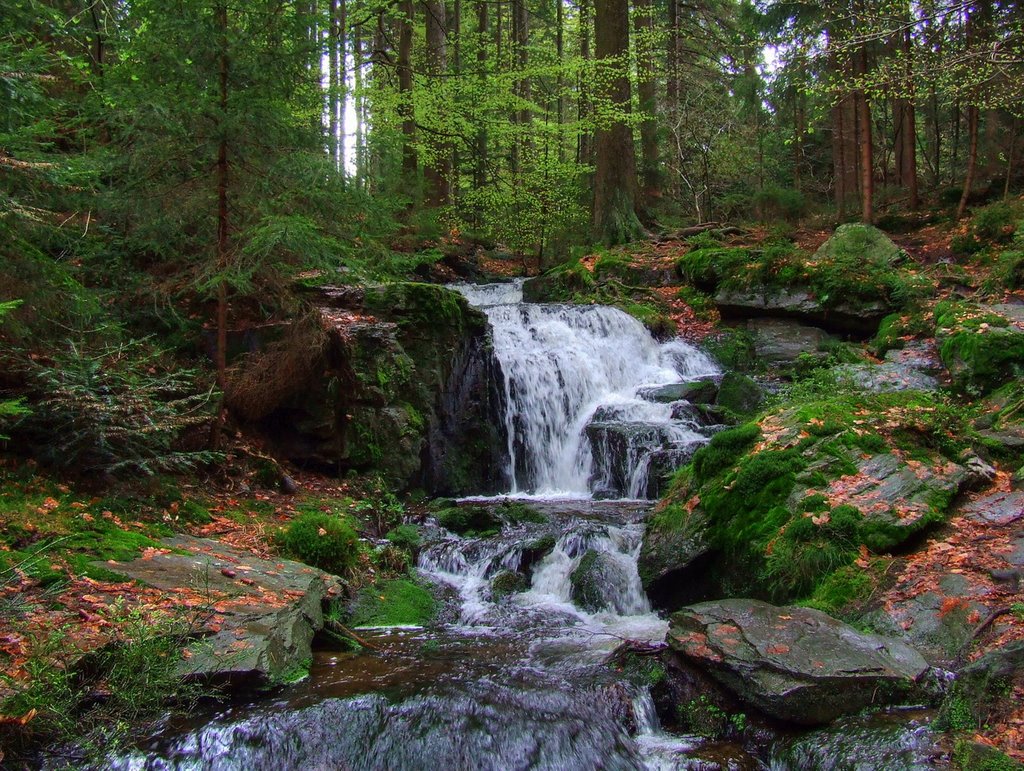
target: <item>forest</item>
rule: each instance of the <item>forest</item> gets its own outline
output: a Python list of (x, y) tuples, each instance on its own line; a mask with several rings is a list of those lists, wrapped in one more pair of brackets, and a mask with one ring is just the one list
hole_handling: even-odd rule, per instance
[(943, 768), (1001, 771), (1024, 764), (1024, 2), (1017, 0), (256, 0), (4, 0), (0, 9), (0, 768)]

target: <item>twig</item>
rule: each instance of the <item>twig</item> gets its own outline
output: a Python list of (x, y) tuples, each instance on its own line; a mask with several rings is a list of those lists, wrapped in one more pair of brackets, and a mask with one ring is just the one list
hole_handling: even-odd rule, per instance
[(325, 618), (324, 623), (326, 628), (333, 633), (353, 640), (360, 645), (366, 648), (377, 651), (381, 650), (380, 646), (376, 645), (365, 640), (360, 637), (339, 622), (333, 619)]

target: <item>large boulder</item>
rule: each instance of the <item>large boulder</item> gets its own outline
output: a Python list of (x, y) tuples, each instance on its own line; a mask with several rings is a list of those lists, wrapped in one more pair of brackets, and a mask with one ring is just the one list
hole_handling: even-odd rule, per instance
[(905, 255), (885, 234), (868, 225), (853, 224), (840, 227), (812, 257), (780, 255), (767, 247), (760, 256), (731, 267), (731, 271), (742, 275), (723, 275), (716, 283), (715, 302), (723, 316), (788, 318), (839, 332), (866, 336), (875, 334), (882, 319), (898, 307), (914, 289), (916, 277), (898, 268)]
[(862, 619), (879, 632), (899, 637), (915, 647), (935, 666), (953, 667), (977, 638), (979, 627), (985, 622), (994, 640), (1010, 633), (1014, 622), (1013, 616), (992, 614), (1012, 603), (1024, 581), (1024, 493), (1017, 491), (995, 491), (972, 498), (958, 509), (958, 514), (948, 524), (941, 539), (929, 540), (909, 559), (892, 571), (893, 581), (878, 598), (877, 606)]
[(781, 601), (808, 600), (826, 612), (843, 612), (848, 604), (864, 599), (866, 583), (855, 564), (875, 555), (893, 554), (949, 518), (958, 495), (984, 482), (983, 469), (971, 471), (978, 458), (963, 453), (970, 432), (936, 395), (920, 392), (845, 394), (817, 401), (776, 407), (753, 422), (718, 432), (676, 476), (669, 494), (649, 521), (639, 559), (644, 585), (658, 604), (670, 608), (701, 599), (741, 595)]
[(688, 606), (672, 616), (668, 639), (670, 646), (688, 662), (707, 670), (712, 676), (741, 699), (777, 719), (805, 725), (823, 724), (870, 706), (896, 702), (929, 668), (919, 652), (899, 641), (861, 632), (817, 610), (799, 607), (777, 607), (755, 600), (733, 599)]
[[(166, 593), (170, 602), (196, 609), (200, 639), (189, 646), (180, 668), (183, 676), (207, 678), (232, 685), (260, 686), (287, 681), (307, 671), (311, 657), (311, 643), (315, 633), (323, 627), (322, 602), (337, 580), (319, 570), (290, 560), (266, 560), (221, 542), (179, 534), (161, 541), (163, 547), (131, 562), (103, 566)], [(209, 613), (198, 611), (209, 606)]]
[(314, 317), (295, 324), (293, 333), (241, 365), (228, 399), (236, 413), (259, 426), (283, 454), (294, 462), (334, 471), (354, 470), (381, 473), (394, 487), (422, 487), (438, 494), (481, 493), (504, 488), (503, 465), (497, 455), (503, 446), (502, 422), (494, 419), (502, 389), (495, 387), (502, 376), (490, 351), (490, 332), (486, 317), (455, 292), (439, 286), (404, 282), (366, 288), (328, 287), (318, 290)]
[(881, 363), (842, 364), (834, 368), (837, 377), (851, 382), (856, 386), (866, 391), (881, 392), (916, 390), (923, 391), (936, 390), (940, 384), (939, 374), (942, 370), (942, 365), (934, 346), (926, 342), (913, 342), (900, 349), (889, 350)]
[(935, 310), (936, 326), (935, 334), (942, 360), (950, 372), (954, 386), (961, 391), (974, 395), (986, 394), (1005, 384), (1021, 378), (1024, 373), (1024, 306), (1004, 305), (985, 306), (953, 301), (945, 301), (937, 305)]

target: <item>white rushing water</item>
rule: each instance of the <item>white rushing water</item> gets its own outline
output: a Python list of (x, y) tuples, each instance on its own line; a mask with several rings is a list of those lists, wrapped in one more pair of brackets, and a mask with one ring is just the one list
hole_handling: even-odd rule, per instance
[(652, 451), (679, 449), (705, 440), (684, 421), (673, 419), (671, 405), (646, 400), (637, 395), (640, 389), (667, 385), (717, 374), (720, 370), (712, 359), (681, 339), (659, 344), (639, 321), (617, 309), (604, 306), (581, 306), (522, 303), (522, 281), (497, 284), (453, 286), (473, 304), (485, 312), (492, 324), (494, 352), (504, 374), (508, 472), (512, 494), (526, 493), (542, 497), (589, 497), (595, 489), (611, 484), (609, 462), (599, 463), (586, 429), (601, 409), (614, 415), (618, 436), (629, 436), (625, 478), (617, 486), (628, 497), (643, 497)]

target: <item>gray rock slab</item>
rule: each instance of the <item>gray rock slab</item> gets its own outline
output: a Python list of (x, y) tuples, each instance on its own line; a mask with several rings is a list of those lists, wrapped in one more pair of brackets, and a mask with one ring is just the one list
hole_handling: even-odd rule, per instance
[(668, 640), (671, 647), (691, 664), (706, 670), (717, 680), (744, 701), (777, 718), (804, 725), (823, 724), (873, 704), (893, 703), (926, 672), (928, 666), (921, 654), (901, 641), (861, 632), (821, 612), (807, 608), (774, 606), (757, 600), (731, 599), (688, 606), (672, 616)]
[(334, 578), (314, 568), (289, 560), (265, 560), (221, 542), (184, 535), (164, 539), (161, 544), (170, 551), (146, 555), (131, 562), (104, 565), (142, 583), (172, 594), (180, 593), (203, 620), (199, 630), (206, 635), (192, 644), (183, 666), (183, 675), (208, 677), (233, 683), (264, 684), (279, 681), (307, 665), (311, 655), (310, 645), (315, 632), (323, 626), (321, 602)]

